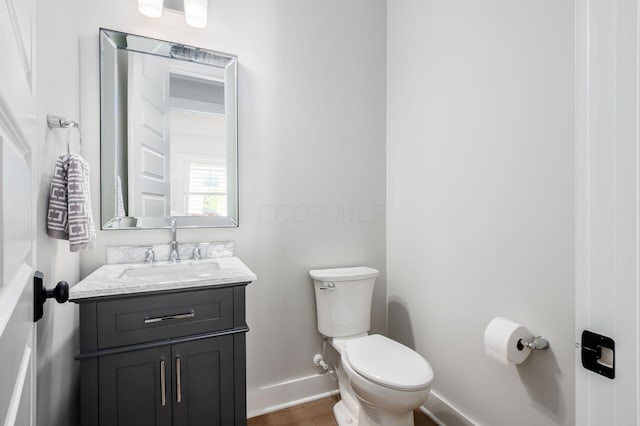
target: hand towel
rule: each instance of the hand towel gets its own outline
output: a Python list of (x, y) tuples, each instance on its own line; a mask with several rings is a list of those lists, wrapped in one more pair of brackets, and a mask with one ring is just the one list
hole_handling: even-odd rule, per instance
[(52, 178), (49, 197), (48, 224), (48, 233), (51, 237), (69, 240), (70, 251), (74, 252), (84, 249), (91, 249), (95, 247), (95, 229), (92, 217), (89, 176), (90, 172), (88, 163), (78, 154), (69, 154), (65, 153), (58, 156)]
[(48, 213), (47, 216), (47, 232), (50, 237), (68, 240), (68, 216), (67, 193), (67, 182), (68, 154), (61, 154), (56, 161), (50, 185)]

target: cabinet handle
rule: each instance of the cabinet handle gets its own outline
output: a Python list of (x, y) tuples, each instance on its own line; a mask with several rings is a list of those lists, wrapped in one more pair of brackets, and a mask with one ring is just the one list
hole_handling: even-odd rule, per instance
[(181, 358), (180, 356), (176, 356), (176, 373), (177, 401), (179, 403), (181, 403), (182, 399), (181, 384)]
[(163, 407), (166, 406), (166, 387), (165, 366), (165, 361), (161, 359), (160, 366), (160, 370), (161, 376), (160, 374), (161, 388), (161, 404)]
[(144, 321), (145, 324), (155, 323), (170, 320), (193, 318), (195, 317), (195, 311), (191, 311), (187, 313), (176, 314), (158, 317), (149, 318), (145, 318)]

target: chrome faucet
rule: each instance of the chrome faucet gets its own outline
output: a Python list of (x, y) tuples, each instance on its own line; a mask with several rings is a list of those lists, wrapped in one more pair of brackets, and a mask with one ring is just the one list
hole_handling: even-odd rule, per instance
[(176, 219), (172, 219), (171, 225), (171, 229), (172, 237), (171, 243), (170, 260), (175, 263), (175, 262), (179, 262), (180, 260), (178, 249), (177, 234), (177, 223)]

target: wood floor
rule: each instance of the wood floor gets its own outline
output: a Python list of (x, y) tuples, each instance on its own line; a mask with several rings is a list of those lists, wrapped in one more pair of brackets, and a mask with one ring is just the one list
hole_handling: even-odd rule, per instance
[[(333, 426), (337, 426), (332, 410), (334, 404), (339, 400), (339, 395), (330, 397), (314, 401), (285, 409), (264, 415), (248, 419), (248, 426)], [(436, 424), (424, 414), (418, 410), (414, 411), (415, 426), (436, 426)]]

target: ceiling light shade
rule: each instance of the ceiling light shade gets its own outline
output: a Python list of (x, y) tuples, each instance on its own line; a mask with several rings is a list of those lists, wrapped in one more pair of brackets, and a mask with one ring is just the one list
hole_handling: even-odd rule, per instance
[(146, 16), (154, 18), (158, 18), (162, 15), (163, 5), (163, 0), (138, 0), (138, 8), (140, 12)]
[(205, 28), (207, 25), (208, 0), (184, 0), (184, 5), (185, 19), (187, 24), (193, 27), (198, 28)]

